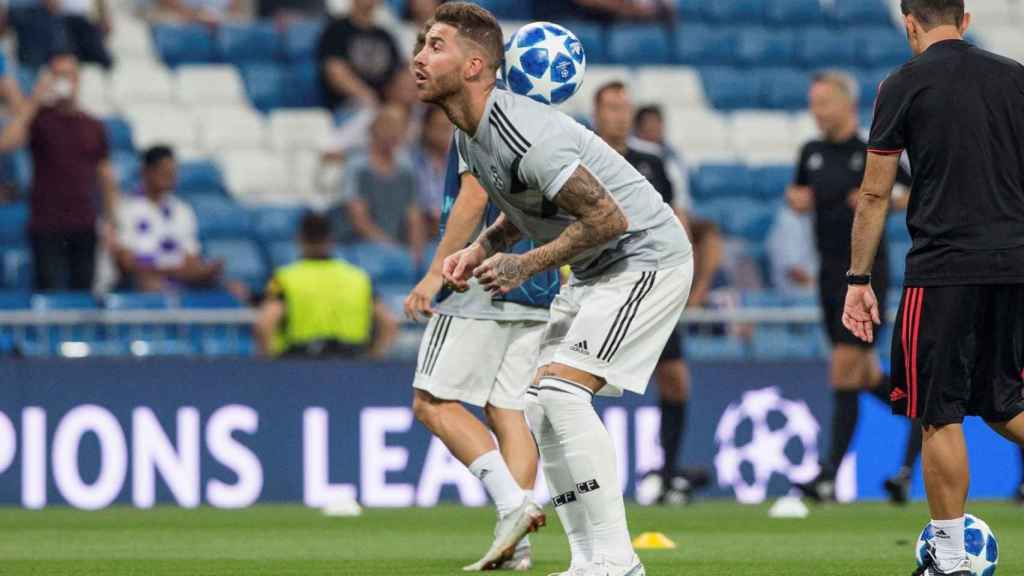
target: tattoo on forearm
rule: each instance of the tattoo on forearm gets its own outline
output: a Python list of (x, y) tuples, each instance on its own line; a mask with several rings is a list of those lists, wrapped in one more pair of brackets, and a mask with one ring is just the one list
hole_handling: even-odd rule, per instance
[(513, 245), (521, 238), (521, 233), (517, 228), (502, 215), (498, 219), (494, 224), (483, 231), (477, 241), (488, 256), (508, 250)]
[(563, 210), (577, 218), (555, 240), (526, 254), (524, 258), (527, 267), (532, 272), (537, 272), (569, 263), (577, 255), (591, 248), (602, 245), (616, 238), (628, 229), (628, 222), (625, 215), (605, 188), (586, 168), (579, 166), (555, 198), (555, 203)]
[(524, 271), (523, 265), (520, 259), (515, 257), (509, 257), (501, 260), (496, 268), (495, 273), (499, 284), (505, 285), (506, 284), (510, 285), (520, 283), (522, 279)]

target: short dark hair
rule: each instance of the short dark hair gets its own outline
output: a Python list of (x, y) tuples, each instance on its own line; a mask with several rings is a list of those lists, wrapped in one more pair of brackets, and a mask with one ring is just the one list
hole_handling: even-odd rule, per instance
[(438, 24), (446, 24), (455, 28), (460, 36), (467, 39), (480, 46), (484, 51), (490, 60), (489, 64), (493, 71), (497, 71), (504, 57), (504, 50), (503, 33), (499, 23), (492, 13), (479, 5), (467, 2), (448, 2), (438, 7), (433, 16), (433, 21)]
[(653, 116), (662, 121), (665, 120), (661, 106), (654, 104), (639, 107), (637, 110), (634, 117), (634, 125), (638, 126), (649, 116)]
[(901, 10), (904, 15), (911, 15), (928, 30), (941, 25), (950, 25), (961, 26), (964, 20), (965, 8), (964, 0), (901, 0)]
[(300, 221), (299, 232), (299, 237), (302, 242), (312, 244), (322, 244), (330, 241), (332, 235), (330, 219), (325, 215), (315, 211), (310, 210), (305, 213)]
[(159, 163), (168, 158), (174, 159), (174, 153), (172, 148), (167, 145), (160, 144), (152, 146), (144, 151), (142, 155), (142, 166), (147, 169), (154, 167)]
[(622, 91), (626, 89), (626, 86), (624, 82), (617, 80), (613, 80), (601, 85), (594, 94), (594, 98), (593, 102), (595, 108), (600, 105), (602, 99), (607, 92), (612, 91)]

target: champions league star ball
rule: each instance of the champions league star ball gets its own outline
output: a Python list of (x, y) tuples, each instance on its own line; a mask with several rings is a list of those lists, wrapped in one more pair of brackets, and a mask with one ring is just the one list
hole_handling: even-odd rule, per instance
[[(965, 528), (964, 541), (967, 554), (971, 567), (972, 576), (994, 576), (998, 561), (998, 546), (996, 538), (987, 524), (977, 517), (967, 514), (965, 518)], [(929, 523), (921, 533), (915, 549), (916, 557), (919, 567), (923, 564), (928, 555), (928, 546), (935, 537), (935, 528)]]
[(559, 104), (569, 99), (582, 86), (586, 65), (586, 56), (582, 45), (577, 37), (567, 29), (557, 24), (546, 22), (535, 22), (522, 27), (512, 37), (506, 47), (503, 75), (508, 89), (518, 94), (526, 96), (545, 104)]

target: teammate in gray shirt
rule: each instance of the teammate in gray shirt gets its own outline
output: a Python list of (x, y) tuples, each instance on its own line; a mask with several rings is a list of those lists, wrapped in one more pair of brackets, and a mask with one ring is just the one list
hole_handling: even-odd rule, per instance
[[(506, 294), (536, 273), (570, 263), (574, 276), (552, 304), (551, 316), (542, 342), (536, 383), (527, 392), (527, 416), (544, 462), (544, 470), (572, 548), (572, 574), (611, 576), (644, 576), (644, 567), (632, 549), (612, 441), (591, 403), (594, 394), (619, 395), (625, 390), (643, 394), (662, 349), (682, 313), (693, 276), (691, 248), (684, 228), (646, 179), (605, 143), (564, 114), (520, 96), (495, 90), (496, 72), (503, 57), (502, 30), (492, 14), (474, 4), (455, 2), (439, 6), (413, 65), (419, 99), (440, 105), (455, 125), (464, 169), (473, 173), (503, 214), (470, 246), (448, 257), (443, 264), (444, 279), (456, 289), (466, 289), (474, 276), (491, 294)], [(480, 565), (485, 570), (512, 554), (519, 539), (545, 521), (540, 510), (526, 505), (499, 523), (495, 541)], [(505, 251), (523, 236), (542, 245), (524, 254), (510, 254)]]

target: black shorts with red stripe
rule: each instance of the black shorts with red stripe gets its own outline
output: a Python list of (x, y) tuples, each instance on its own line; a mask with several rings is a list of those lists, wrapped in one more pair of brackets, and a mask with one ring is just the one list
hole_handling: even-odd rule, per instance
[(978, 416), (989, 422), (1007, 422), (1024, 412), (1024, 285), (975, 285), (967, 286), (905, 287), (895, 325), (892, 347), (891, 404), (894, 413), (921, 420), (924, 425), (938, 426), (963, 422), (964, 416)]

